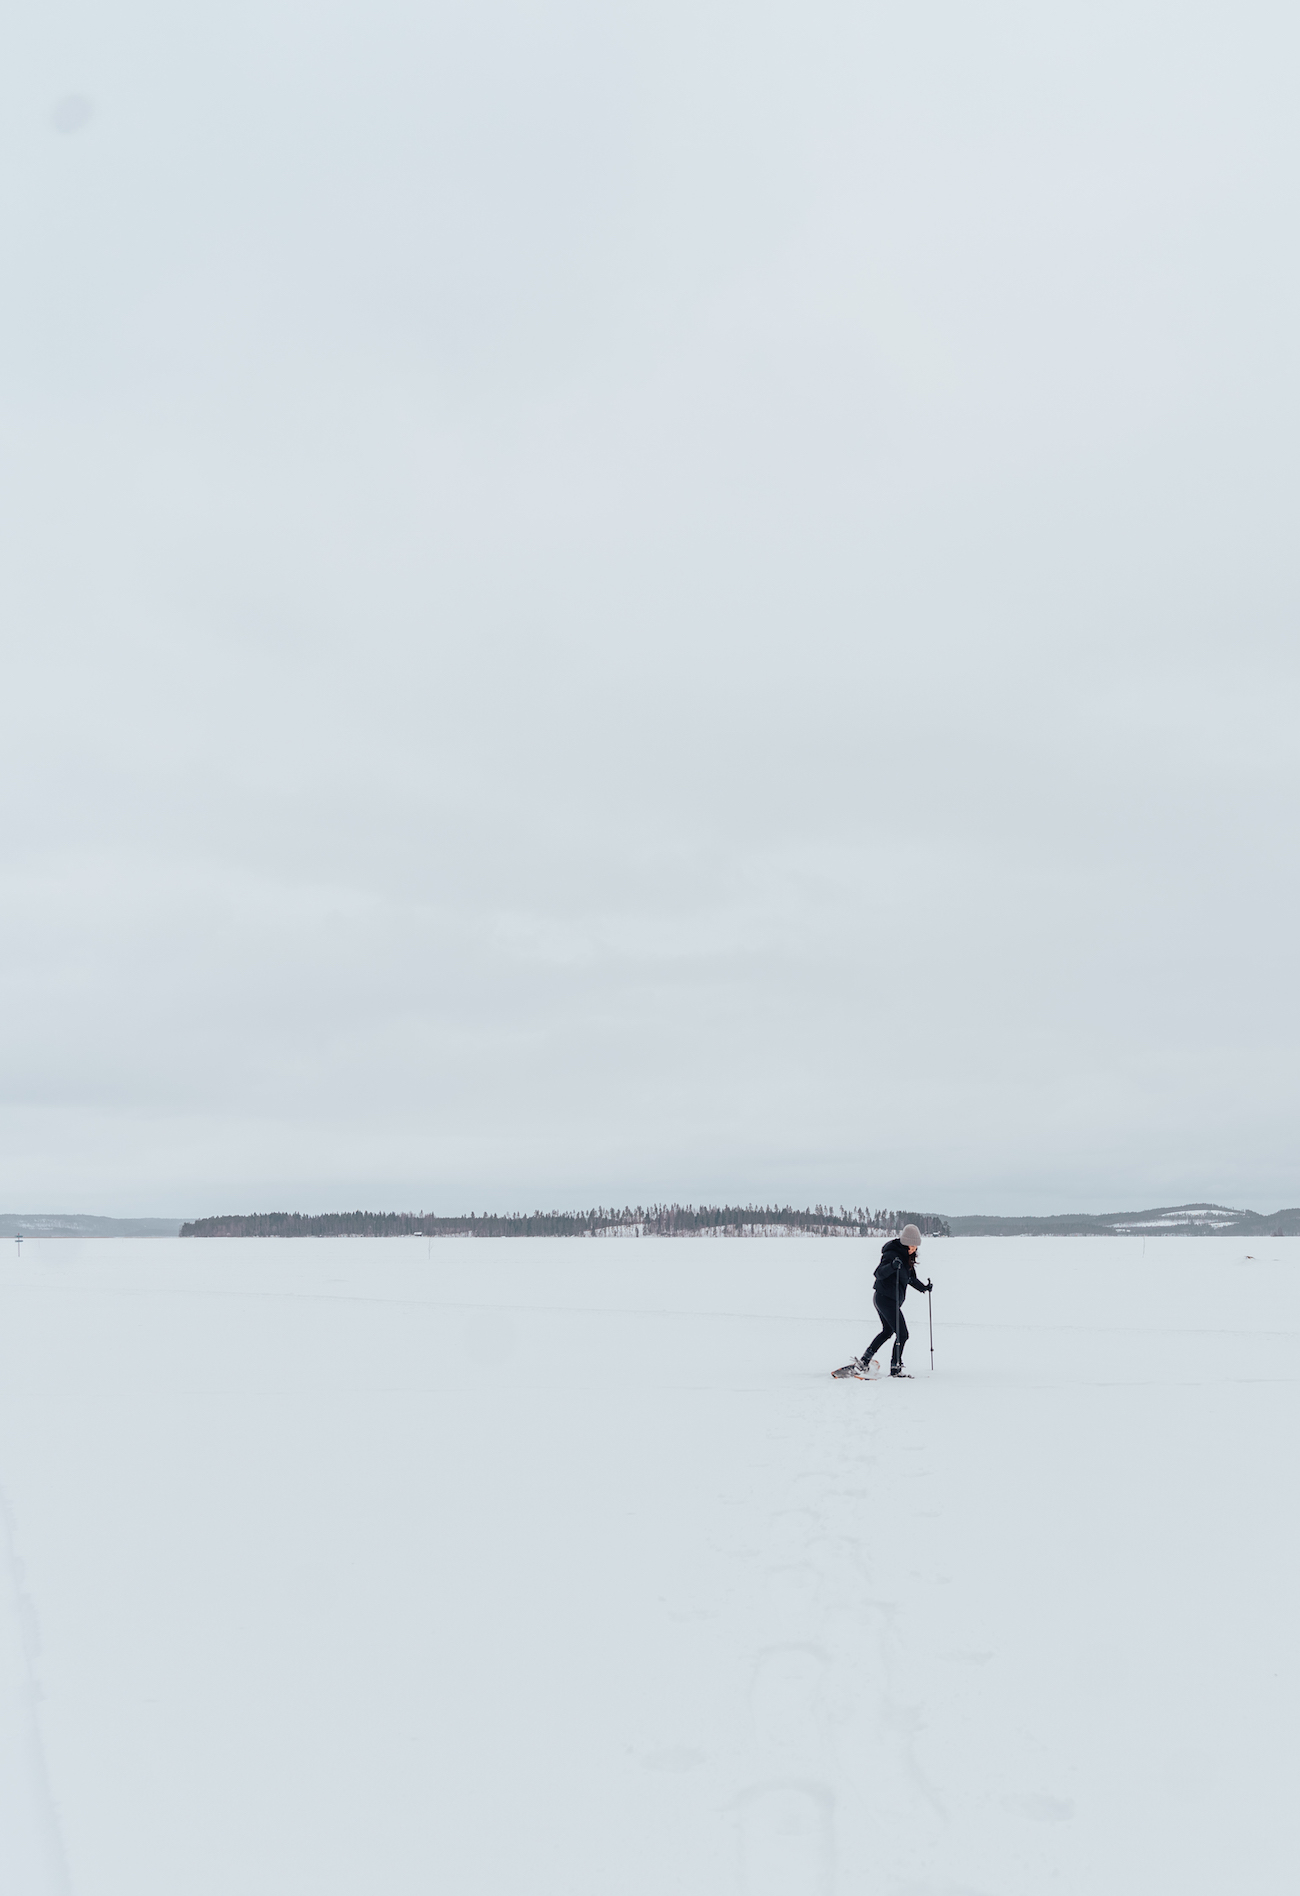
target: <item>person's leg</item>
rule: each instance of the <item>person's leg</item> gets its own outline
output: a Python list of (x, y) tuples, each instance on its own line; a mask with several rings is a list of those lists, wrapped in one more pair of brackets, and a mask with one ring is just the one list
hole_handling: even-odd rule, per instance
[(860, 1360), (865, 1368), (876, 1353), (894, 1332), (893, 1317), (881, 1309), (879, 1302), (873, 1299), (876, 1310), (883, 1327)]
[(906, 1321), (900, 1310), (898, 1314), (895, 1341), (891, 1358), (891, 1369), (901, 1369), (904, 1348), (908, 1339), (909, 1333)]

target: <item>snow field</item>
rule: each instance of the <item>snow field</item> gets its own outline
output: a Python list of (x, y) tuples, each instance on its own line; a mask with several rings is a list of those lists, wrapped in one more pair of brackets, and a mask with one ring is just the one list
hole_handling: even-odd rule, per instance
[(1134, 1239), (926, 1241), (921, 1269), (935, 1278), (936, 1364), (929, 1376), (924, 1299), (908, 1296), (913, 1383), (833, 1383), (827, 1373), (875, 1333), (868, 1295), (876, 1244), (414, 1240), (29, 1242), (0, 1272), (0, 1888), (44, 1896), (414, 1896), (437, 1888), (466, 1896), (817, 1896), (860, 1891), (916, 1896), (1283, 1889), (1295, 1859), (1298, 1530), (1293, 1499), (1300, 1244), (1276, 1240)]

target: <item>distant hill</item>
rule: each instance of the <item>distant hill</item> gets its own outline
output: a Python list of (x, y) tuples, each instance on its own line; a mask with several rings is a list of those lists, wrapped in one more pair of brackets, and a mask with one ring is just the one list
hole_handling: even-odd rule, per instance
[(1066, 1214), (1044, 1217), (1004, 1216), (949, 1216), (946, 1221), (953, 1236), (1035, 1236), (1204, 1234), (1208, 1235), (1273, 1236), (1300, 1235), (1300, 1207), (1267, 1214), (1203, 1203), (1133, 1212), (1102, 1214)]
[(81, 1214), (10, 1214), (0, 1214), (0, 1237), (177, 1237), (181, 1230), (181, 1220), (152, 1218), (124, 1219)]

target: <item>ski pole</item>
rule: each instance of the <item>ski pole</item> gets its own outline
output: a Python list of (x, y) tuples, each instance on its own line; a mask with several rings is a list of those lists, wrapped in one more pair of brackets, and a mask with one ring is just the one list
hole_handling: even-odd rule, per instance
[(927, 1291), (927, 1301), (929, 1316), (930, 1340), (931, 1368), (933, 1374), (934, 1364), (932, 1298), (932, 1291)]

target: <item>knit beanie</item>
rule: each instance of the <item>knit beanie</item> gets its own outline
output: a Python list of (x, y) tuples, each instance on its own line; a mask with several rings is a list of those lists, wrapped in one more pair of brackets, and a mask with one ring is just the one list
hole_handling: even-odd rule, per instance
[(905, 1226), (900, 1234), (900, 1242), (907, 1248), (919, 1247), (921, 1240), (921, 1235), (916, 1225), (910, 1223)]

